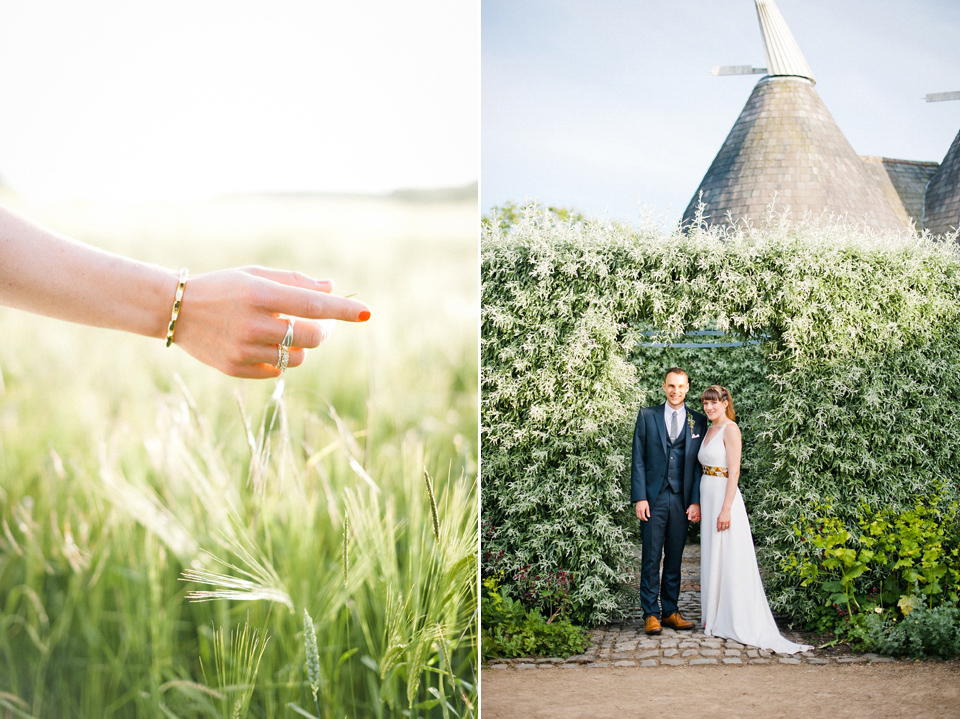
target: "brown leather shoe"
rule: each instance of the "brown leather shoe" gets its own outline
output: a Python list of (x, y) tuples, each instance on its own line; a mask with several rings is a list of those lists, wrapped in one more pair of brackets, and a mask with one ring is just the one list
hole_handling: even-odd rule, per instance
[(645, 631), (647, 635), (654, 635), (662, 633), (662, 628), (660, 622), (657, 617), (651, 615), (645, 619)]
[(679, 612), (675, 612), (664, 618), (661, 625), (678, 630), (689, 630), (694, 628), (695, 624), (694, 622), (684, 619)]

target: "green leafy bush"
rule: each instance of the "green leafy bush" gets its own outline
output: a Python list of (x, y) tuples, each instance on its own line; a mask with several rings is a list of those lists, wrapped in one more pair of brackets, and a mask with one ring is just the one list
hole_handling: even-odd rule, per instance
[(527, 609), (522, 603), (502, 594), (502, 589), (495, 578), (484, 579), (481, 602), (482, 610), (481, 622), (482, 626), (481, 642), (484, 659), (495, 657), (540, 656), (562, 657), (579, 654), (585, 649), (589, 642), (584, 630), (565, 619), (555, 619), (555, 615), (546, 621), (538, 609)]
[(819, 631), (835, 633), (839, 639), (851, 641), (861, 647), (885, 651), (877, 647), (878, 623), (885, 625), (900, 619), (922, 624), (916, 620), (941, 607), (955, 606), (960, 596), (960, 529), (957, 502), (944, 502), (941, 494), (919, 498), (913, 508), (906, 510), (885, 509), (877, 513), (867, 511), (858, 518), (857, 535), (852, 534), (827, 506), (819, 510), (825, 517), (812, 525), (794, 527), (794, 532), (810, 550), (804, 556), (790, 555), (783, 567), (788, 575), (802, 577), (801, 586), (807, 588), (809, 598), (817, 607), (809, 616), (810, 627)]
[(864, 644), (876, 652), (900, 657), (923, 658), (927, 656), (950, 658), (960, 656), (960, 608), (952, 605), (942, 605), (931, 609), (923, 606), (910, 612), (907, 616), (900, 620), (890, 616), (866, 615), (865, 620)]
[[(551, 622), (558, 617), (565, 619), (571, 616), (573, 609), (571, 590), (575, 583), (574, 574), (562, 570), (554, 572), (540, 570), (528, 564), (519, 568), (512, 576), (512, 588), (518, 599), (525, 607), (538, 610), (548, 616), (547, 622)], [(503, 560), (506, 553), (496, 542), (496, 529), (485, 519), (482, 523), (483, 563), (483, 579), (493, 577), (498, 583), (506, 571)]]
[(565, 220), (532, 204), (502, 223), (495, 217), (483, 224), (481, 250), (482, 514), (495, 529), (507, 584), (523, 565), (544, 572), (568, 571), (578, 578), (572, 593), (575, 618), (601, 623), (617, 612), (628, 573), (628, 550), (638, 534), (628, 492), (632, 429), (638, 407), (654, 401), (672, 351), (646, 347), (653, 339), (675, 344), (690, 331), (712, 328), (734, 339), (760, 342), (725, 360), (718, 349), (693, 350), (703, 359), (692, 375), (694, 393), (715, 381), (733, 388), (745, 437), (744, 493), (773, 609), (809, 619), (819, 608), (785, 560), (808, 550), (790, 528), (807, 524), (823, 497), (834, 497), (833, 516), (853, 533), (862, 507), (906, 509), (942, 479), (948, 500), (957, 496), (960, 473), (960, 304), (960, 262), (955, 243), (914, 236), (878, 235), (827, 217), (794, 223), (772, 212), (761, 226), (668, 233), (653, 225), (632, 229), (599, 221)]

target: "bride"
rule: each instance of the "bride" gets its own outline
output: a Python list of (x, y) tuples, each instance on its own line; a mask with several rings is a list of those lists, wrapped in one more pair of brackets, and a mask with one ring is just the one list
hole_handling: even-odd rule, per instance
[(740, 430), (736, 424), (732, 397), (726, 388), (714, 384), (702, 394), (704, 411), (711, 423), (697, 456), (703, 470), (700, 488), (701, 510), (701, 592), (702, 620), (705, 634), (724, 637), (779, 653), (793, 653), (813, 648), (791, 642), (780, 635), (764, 593), (745, 507), (738, 485), (742, 445)]

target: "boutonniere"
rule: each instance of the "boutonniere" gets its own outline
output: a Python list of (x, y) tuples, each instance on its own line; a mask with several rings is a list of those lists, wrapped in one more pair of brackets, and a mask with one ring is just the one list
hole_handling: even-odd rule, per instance
[(694, 433), (694, 420), (690, 413), (687, 413), (687, 421), (691, 434), (692, 439), (696, 439), (700, 437), (700, 435)]

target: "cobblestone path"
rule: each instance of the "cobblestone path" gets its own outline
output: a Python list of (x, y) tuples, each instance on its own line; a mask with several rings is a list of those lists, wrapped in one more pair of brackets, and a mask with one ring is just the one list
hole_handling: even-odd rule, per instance
[[(492, 660), (484, 665), (484, 669), (563, 669), (581, 667), (593, 668), (677, 665), (818, 664), (855, 664), (890, 662), (895, 660), (874, 654), (838, 654), (836, 648), (828, 653), (818, 649), (791, 655), (782, 655), (726, 639), (705, 635), (700, 627), (699, 545), (688, 545), (684, 551), (679, 608), (684, 617), (697, 623), (693, 630), (680, 631), (664, 628), (661, 635), (649, 636), (645, 635), (642, 611), (639, 606), (632, 608), (621, 622), (590, 631), (591, 644), (583, 654), (566, 658), (527, 658)], [(793, 641), (802, 642), (800, 635), (784, 630), (783, 635)]]

